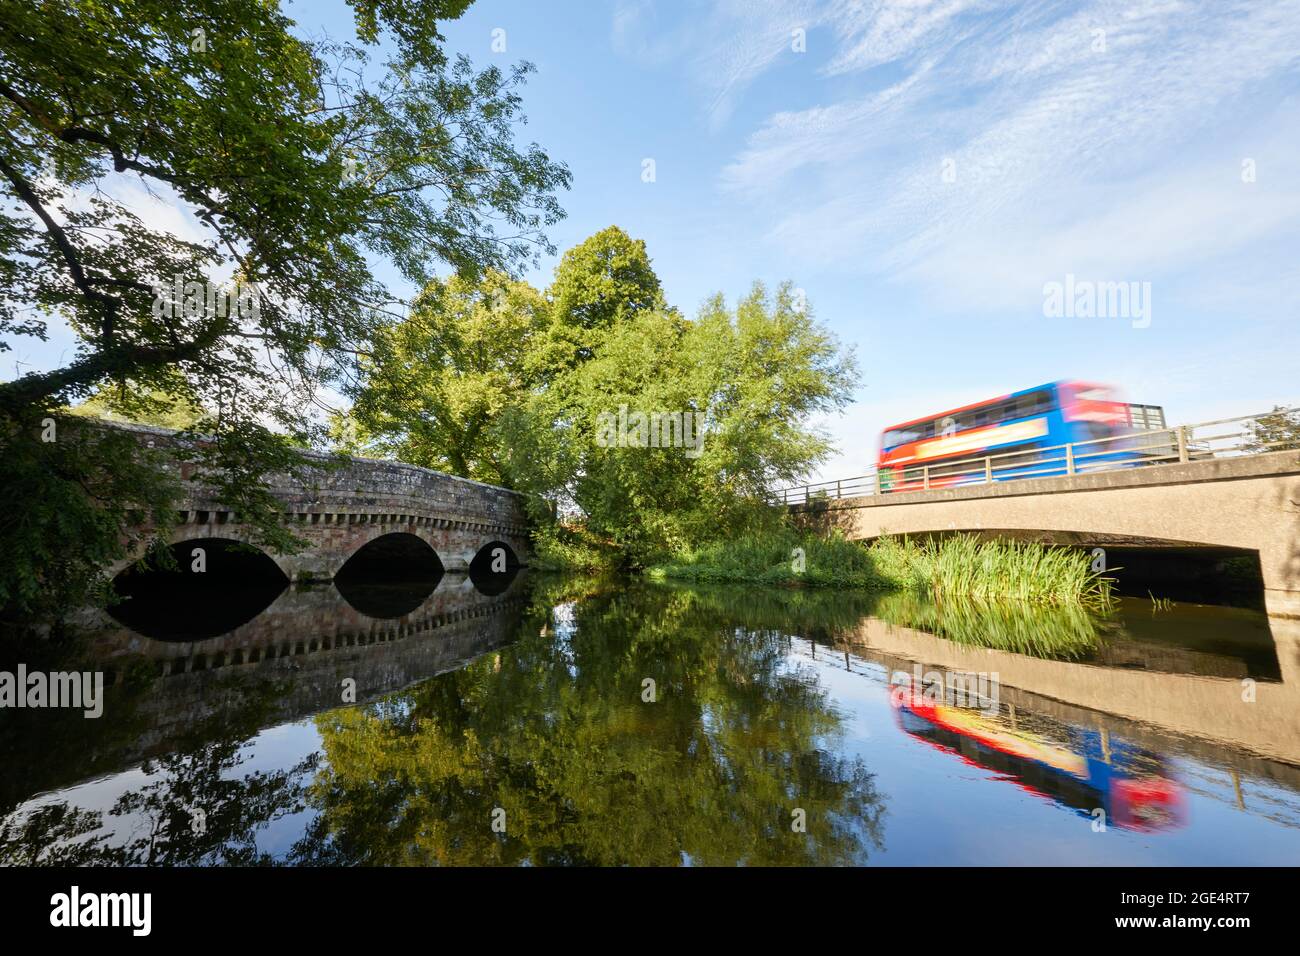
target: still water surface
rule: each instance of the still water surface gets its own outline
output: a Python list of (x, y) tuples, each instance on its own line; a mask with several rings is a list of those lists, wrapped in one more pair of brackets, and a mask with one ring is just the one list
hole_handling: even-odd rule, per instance
[[(1061, 612), (937, 608), (897, 595), (791, 594), (528, 575), (498, 582), (446, 576), (435, 587), (285, 591), (222, 634), (208, 635), (200, 605), (123, 609), (84, 639), (4, 644), (4, 667), (106, 668), (112, 685), (102, 719), (55, 711), (0, 712), (0, 861), (7, 863), (226, 864), (820, 865), (825, 864), (1296, 864), (1300, 859), (1300, 699), (1296, 692), (1296, 627), (1249, 611), (1185, 606), (1154, 614), (1148, 602), (1128, 601), (1108, 620)], [(983, 672), (982, 696), (951, 691), (952, 674)]]

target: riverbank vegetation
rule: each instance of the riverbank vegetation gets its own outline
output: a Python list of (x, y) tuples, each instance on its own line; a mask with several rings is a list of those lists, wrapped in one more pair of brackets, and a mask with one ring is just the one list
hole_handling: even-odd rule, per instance
[[(517, 142), (528, 65), (476, 67), (444, 49), (443, 22), (462, 16), (470, 0), (351, 4), (356, 38), (337, 41), (301, 29), (278, 3), (136, 0), (129, 4), (21, 4), (7, 6), (0, 41), (1, 102), (10, 136), (0, 142), (0, 269), (0, 351), (72, 332), (77, 340), (55, 367), (38, 368), (0, 384), (0, 485), (15, 501), (14, 514), (0, 522), (0, 614), (35, 615), (94, 594), (105, 563), (130, 552), (134, 511), (157, 511), (154, 541), (164, 540), (172, 507), (154, 507), (173, 492), (154, 467), (122, 467), (120, 440), (64, 441), (83, 430), (65, 426), (64, 409), (112, 393), (116, 412), (133, 421), (149, 413), (147, 396), (165, 394), (203, 414), (186, 426), (198, 438), (192, 476), (209, 484), (269, 550), (292, 547), (280, 528), (281, 509), (265, 492), (266, 475), (301, 465), (293, 450), (324, 445), (323, 395), (355, 392), (358, 360), (405, 307), (402, 286), (422, 288), (436, 277), (510, 274), (554, 251), (546, 231), (564, 216), (556, 195), (570, 184), (570, 171), (535, 144)], [(136, 213), (145, 192), (170, 204), (161, 215)]]
[[(219, 57), (164, 3), (140, 0), (127, 15), (111, 10), (28, 14), (0, 37), (0, 59), (16, 93), (3, 99), (23, 135), (5, 148), (0, 192), (15, 202), (0, 224), (0, 269), (11, 291), (0, 311), (0, 336), (47, 336), (50, 313), (62, 313), (81, 341), (71, 363), (0, 384), (0, 483), (22, 499), (21, 515), (0, 525), (0, 613), (31, 614), (105, 594), (102, 568), (139, 549), (141, 533), (165, 542), (180, 491), (163, 466), (134, 461), (125, 438), (77, 441), (89, 414), (178, 425), (195, 442), (186, 473), (241, 518), (252, 544), (277, 553), (298, 547), (264, 481), (269, 473), (303, 474), (303, 447), (394, 459), (524, 491), (532, 513), (539, 564), (789, 584), (790, 537), (770, 503), (775, 490), (809, 475), (833, 450), (817, 422), (852, 401), (856, 361), (817, 320), (802, 288), (756, 282), (736, 299), (713, 294), (690, 314), (668, 300), (644, 242), (611, 225), (564, 252), (546, 289), (519, 279), (522, 268), (555, 250), (546, 233), (563, 215), (555, 194), (570, 185), (570, 171), (535, 145), (516, 145), (527, 66), (478, 70), (444, 52), (436, 21), (460, 16), (469, 0), (356, 7), (358, 45), (303, 41), (275, 4), (248, 7), (225, 31)], [(1086, 585), (1052, 552), (883, 544), (866, 550), (841, 542), (800, 539), (809, 559), (801, 584), (911, 588), (1054, 601)], [(202, 242), (154, 229), (132, 214), (109, 171), (141, 177), (193, 216)], [(415, 296), (404, 297), (379, 285), (372, 259), (385, 259)], [(362, 69), (383, 39), (393, 52), (378, 72)], [(193, 22), (221, 10), (200, 1)], [(322, 396), (343, 395), (343, 407), (325, 409)], [(211, 129), (222, 129), (223, 149), (212, 149)]]
[(717, 541), (647, 569), (652, 578), (705, 582), (747, 583), (775, 587), (839, 588), (922, 593), (942, 602), (957, 599), (1103, 608), (1111, 602), (1111, 581), (1092, 570), (1086, 553), (1020, 542), (995, 540), (982, 542), (972, 535), (960, 535), (929, 541), (884, 536), (868, 545), (849, 541), (838, 535), (827, 537), (781, 529), (725, 541)]

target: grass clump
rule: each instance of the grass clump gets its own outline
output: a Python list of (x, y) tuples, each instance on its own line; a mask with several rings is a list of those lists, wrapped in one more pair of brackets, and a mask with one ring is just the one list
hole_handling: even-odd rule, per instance
[(528, 563), (533, 570), (600, 573), (606, 573), (618, 570), (623, 562), (623, 553), (613, 542), (593, 534), (582, 527), (557, 524), (534, 536), (532, 554)]
[(885, 536), (867, 545), (847, 540), (837, 533), (825, 538), (784, 529), (773, 533), (712, 542), (699, 549), (647, 569), (651, 578), (713, 583), (747, 583), (767, 586), (848, 588), (926, 594), (938, 603), (953, 599), (1106, 607), (1111, 603), (1111, 582), (1091, 570), (1089, 558), (1084, 552), (1029, 543), (999, 540), (981, 541), (971, 534), (925, 541)]

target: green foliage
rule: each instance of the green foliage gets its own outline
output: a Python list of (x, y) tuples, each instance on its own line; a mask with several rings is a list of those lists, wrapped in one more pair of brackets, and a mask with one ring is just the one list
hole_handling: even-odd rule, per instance
[[(387, 328), (361, 367), (365, 378), (351, 415), (335, 424), (339, 448), (388, 456), (524, 490), (540, 527), (539, 552), (557, 563), (573, 560), (578, 567), (607, 566), (608, 555), (547, 531), (557, 514), (577, 517), (592, 537), (621, 551), (620, 564), (641, 564), (657, 553), (684, 549), (697, 541), (765, 526), (773, 520), (767, 501), (772, 487), (794, 480), (830, 452), (828, 440), (806, 424), (812, 416), (847, 404), (854, 366), (787, 283), (771, 294), (759, 283), (731, 310), (721, 296), (711, 298), (691, 321), (666, 304), (644, 243), (611, 226), (564, 253), (546, 296), (492, 272), (475, 281), (455, 279), (430, 285), (410, 317)], [(660, 447), (611, 443), (603, 424), (624, 412), (671, 417), (688, 426), (675, 443)]]
[[(926, 542), (885, 536), (867, 545), (848, 541), (838, 533), (825, 537), (783, 528), (764, 533), (717, 540), (650, 569), (652, 577), (711, 582), (759, 583), (776, 586), (852, 588), (925, 594), (941, 602), (955, 600), (1104, 608), (1111, 603), (1111, 582), (1092, 571), (1086, 553), (998, 539), (981, 542), (973, 535), (959, 535)], [(796, 550), (803, 551), (803, 570), (796, 570)]]
[(582, 524), (573, 525), (557, 523), (539, 525), (533, 537), (533, 550), (530, 560), (530, 568), (542, 571), (566, 571), (609, 572), (619, 570), (625, 561), (625, 555), (612, 541), (595, 536)]
[(0, 607), (6, 615), (43, 615), (69, 605), (105, 600), (111, 592), (102, 571), (115, 561), (147, 546), (156, 537), (163, 538), (176, 519), (171, 504), (179, 483), (160, 453), (148, 451), (134, 433), (104, 428), (82, 418), (70, 417), (31, 419), (7, 427), (0, 439), (0, 484), (11, 502), (0, 517)]
[(612, 225), (565, 252), (557, 268), (547, 295), (552, 304), (552, 330), (547, 352), (539, 357), (547, 372), (569, 369), (592, 357), (599, 347), (602, 333), (647, 312), (665, 310), (666, 306), (659, 278), (654, 271), (643, 240), (634, 240), (618, 227)]
[[(428, 285), (407, 318), (381, 332), (363, 366), (368, 376), (350, 413), (351, 439), (344, 446), (351, 452), (397, 459), (500, 485), (509, 480), (500, 422), (510, 409), (519, 405), (535, 383), (529, 354), (545, 331), (546, 303), (536, 290), (501, 273), (489, 272), (478, 283), (455, 277)], [(335, 432), (340, 435), (349, 422), (340, 418)]]
[[(766, 500), (771, 488), (804, 472), (828, 454), (829, 442), (806, 425), (809, 417), (845, 404), (854, 364), (804, 310), (796, 309), (792, 290), (785, 285), (772, 297), (759, 285), (731, 312), (719, 296), (709, 301), (694, 322), (665, 310), (645, 310), (608, 328), (590, 357), (564, 376), (558, 387), (531, 402), (522, 432), (550, 432), (544, 437), (512, 443), (522, 451), (517, 470), (526, 488), (540, 495), (572, 501), (592, 530), (615, 540), (633, 562), (770, 521)], [(611, 443), (601, 424), (624, 414), (689, 414), (699, 444), (693, 448)]]
[[(905, 579), (882, 572), (869, 548), (835, 534), (827, 537), (801, 534), (788, 527), (779, 527), (767, 531), (746, 533), (733, 538), (715, 539), (702, 546), (651, 567), (648, 572), (652, 578), (714, 583), (761, 583), (769, 586), (884, 590), (905, 585)], [(803, 551), (803, 570), (795, 571), (796, 550)]]
[(885, 575), (904, 583), (909, 590), (926, 590), (938, 600), (965, 599), (1060, 605), (1077, 604), (1098, 607), (1110, 605), (1112, 581), (1091, 570), (1089, 555), (1082, 551), (995, 538), (981, 542), (977, 536), (960, 534), (925, 543), (890, 537), (882, 538), (870, 545), (872, 554)]
[[(0, 435), (26, 435), (32, 421), (108, 389), (133, 420), (151, 420), (167, 394), (210, 413), (189, 424), (197, 470), (270, 539), (288, 546), (262, 484), (265, 474), (293, 464), (285, 449), (319, 443), (324, 431), (310, 413), (319, 388), (352, 389), (358, 363), (397, 304), (372, 271), (372, 259), (387, 259), (407, 279), (424, 287), (442, 264), (469, 282), (491, 270), (508, 272), (553, 250), (543, 231), (563, 215), (553, 194), (570, 183), (569, 172), (535, 145), (517, 148), (521, 87), (531, 67), (474, 69), (468, 60), (445, 55), (436, 20), (462, 14), (466, 0), (352, 0), (362, 46), (304, 39), (275, 0), (202, 0), (180, 5), (159, 0), (43, 0), (7, 5), (0, 26), (0, 188), (0, 351), (14, 335), (45, 338), (51, 315), (66, 319), (80, 339), (70, 364), (0, 383)], [(24, 472), (32, 501), (66, 500), (69, 487), (95, 485), (117, 460), (95, 459), (100, 443), (63, 458), (64, 475)], [(143, 185), (187, 208), (202, 235), (185, 239), (136, 217), (125, 200)], [(190, 292), (186, 308), (160, 308), (159, 289), (224, 287), (226, 275), (257, 292), (249, 312), (211, 307)], [(103, 551), (64, 537), (62, 525), (39, 503), (32, 510), (46, 523), (29, 534), (65, 551), (91, 577)], [(2, 538), (8, 568), (27, 581), (53, 581), (25, 558), (19, 542)], [(369, 49), (388, 35), (395, 54), (376, 71)], [(0, 591), (11, 596), (29, 590), (6, 580)], [(125, 514), (118, 502), (105, 515)]]
[(119, 385), (99, 388), (84, 402), (68, 410), (71, 414), (111, 421), (150, 425), (176, 430), (194, 429), (205, 417), (207, 412), (188, 398), (151, 388), (137, 390), (125, 381)]

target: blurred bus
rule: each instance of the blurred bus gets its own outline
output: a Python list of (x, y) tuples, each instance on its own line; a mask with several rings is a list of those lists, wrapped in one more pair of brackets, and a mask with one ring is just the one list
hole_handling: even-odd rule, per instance
[[(891, 426), (883, 432), (878, 463), (879, 488), (881, 492), (915, 490), (925, 487), (927, 467), (929, 488), (983, 482), (988, 478), (982, 457), (989, 456), (993, 481), (1067, 474), (1064, 450), (1055, 446), (1121, 436), (1134, 430), (1129, 408), (1108, 385), (1061, 380)], [(1083, 471), (1100, 464), (1139, 457), (1113, 442), (1079, 448), (1076, 470)]]
[(1045, 728), (1029, 729), (1012, 726), (1003, 716), (954, 705), (920, 691), (909, 680), (891, 682), (890, 701), (901, 728), (912, 737), (994, 774), (994, 779), (1007, 781), (1085, 817), (1097, 818), (1097, 808), (1104, 810), (1106, 822), (1122, 829), (1152, 831), (1175, 828), (1186, 823), (1186, 807), (1181, 785), (1174, 778), (1166, 758), (1093, 729), (1062, 725), (1050, 736)]

